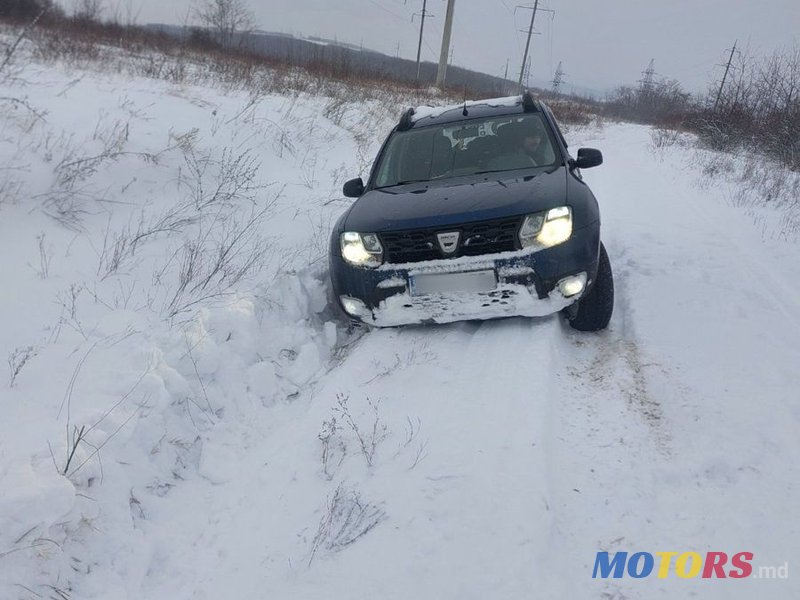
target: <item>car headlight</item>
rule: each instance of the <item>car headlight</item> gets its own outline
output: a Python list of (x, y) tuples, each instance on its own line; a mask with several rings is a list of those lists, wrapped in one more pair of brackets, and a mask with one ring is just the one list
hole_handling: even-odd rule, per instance
[(372, 267), (379, 266), (383, 261), (383, 250), (377, 235), (373, 233), (362, 234), (357, 232), (343, 232), (340, 239), (342, 257), (349, 263), (356, 266), (363, 266)]
[(519, 240), (523, 248), (533, 247), (548, 248), (563, 243), (571, 237), (572, 231), (572, 215), (570, 207), (564, 206), (554, 208), (544, 212), (527, 215), (524, 220), (519, 233)]

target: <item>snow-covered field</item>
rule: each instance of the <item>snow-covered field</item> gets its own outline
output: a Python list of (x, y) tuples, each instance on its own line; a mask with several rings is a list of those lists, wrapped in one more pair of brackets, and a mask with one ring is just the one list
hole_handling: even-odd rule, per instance
[[(348, 202), (339, 193), (344, 179), (362, 174), (400, 107), (291, 93), (264, 95), (222, 86), (181, 84), (25, 60), (0, 85), (0, 348), (9, 365), (0, 383), (0, 598), (144, 599), (317, 598), (794, 598), (800, 591), (795, 565), (800, 518), (800, 373), (800, 269), (797, 240), (770, 225), (786, 222), (780, 210), (735, 207), (735, 187), (722, 175), (706, 181), (693, 152), (679, 145), (653, 150), (649, 129), (624, 123), (570, 132), (571, 145), (601, 147), (607, 163), (584, 174), (601, 203), (605, 239), (617, 280), (617, 309), (608, 332), (578, 335), (556, 317), (347, 332), (327, 308), (325, 256), (329, 227)], [(592, 579), (595, 554), (599, 551), (752, 551), (754, 567), (789, 564), (789, 579)]]

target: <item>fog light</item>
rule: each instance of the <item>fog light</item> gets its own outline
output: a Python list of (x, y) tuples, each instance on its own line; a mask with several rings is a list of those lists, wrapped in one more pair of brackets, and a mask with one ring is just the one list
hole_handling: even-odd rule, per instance
[(351, 316), (358, 317), (364, 316), (368, 314), (369, 310), (365, 304), (365, 303), (358, 299), (347, 296), (340, 296), (340, 302), (345, 312)]
[(571, 297), (579, 294), (584, 291), (587, 279), (587, 274), (583, 272), (576, 275), (565, 278), (558, 282), (557, 286), (561, 294), (565, 297)]

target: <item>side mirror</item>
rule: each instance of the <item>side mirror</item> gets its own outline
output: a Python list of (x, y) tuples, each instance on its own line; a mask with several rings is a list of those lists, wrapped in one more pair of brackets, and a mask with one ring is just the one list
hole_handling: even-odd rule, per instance
[(578, 150), (577, 157), (573, 164), (574, 167), (582, 169), (586, 169), (601, 165), (603, 162), (603, 157), (600, 150), (591, 148), (582, 148)]
[(363, 194), (364, 190), (364, 185), (363, 181), (360, 177), (347, 181), (343, 186), (343, 193), (345, 197), (355, 198), (359, 197)]

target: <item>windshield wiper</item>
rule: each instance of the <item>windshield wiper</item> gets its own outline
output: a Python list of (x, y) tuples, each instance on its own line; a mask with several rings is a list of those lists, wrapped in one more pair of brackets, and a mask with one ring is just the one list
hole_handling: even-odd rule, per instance
[(507, 169), (495, 169), (491, 170), (485, 170), (479, 171), (472, 173), (472, 175), (476, 175), (483, 174), (499, 172), (507, 171)]
[(406, 180), (395, 182), (389, 185), (381, 186), (375, 188), (378, 189), (382, 189), (392, 187), (413, 183), (420, 183), (424, 182), (426, 183), (431, 180), (425, 179), (418, 179), (416, 180)]
[(413, 179), (411, 180), (405, 180), (397, 182), (393, 185), (403, 185), (413, 183), (427, 182), (430, 180), (428, 179)]
[(530, 168), (532, 167), (521, 167), (523, 168), (511, 169), (502, 169), (484, 170), (472, 173), (472, 175), (486, 174), (490, 173), (507, 172)]

